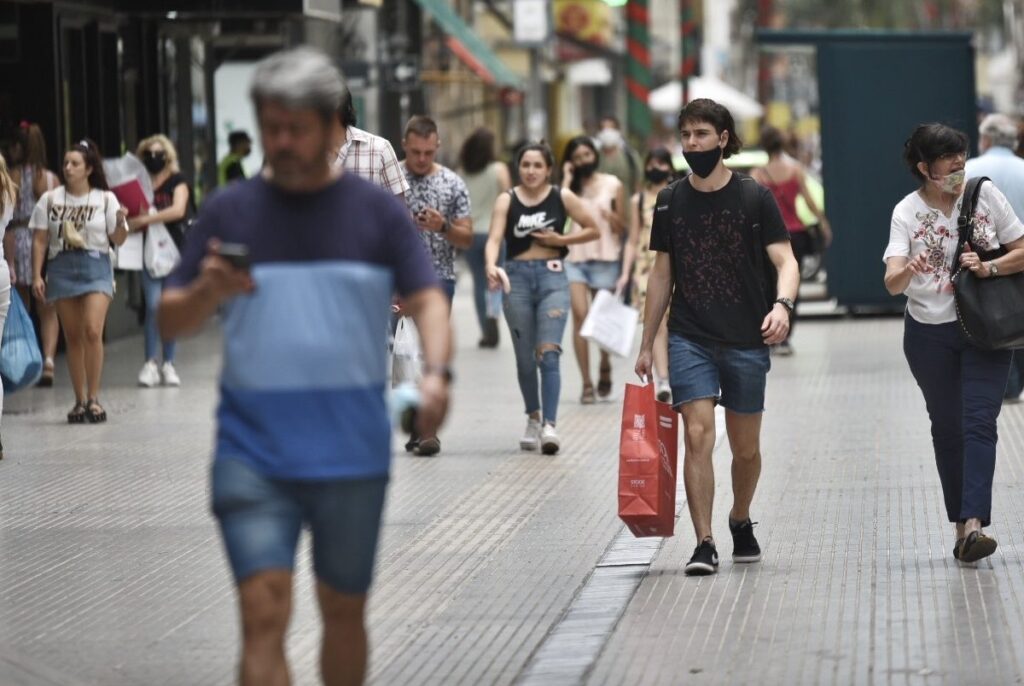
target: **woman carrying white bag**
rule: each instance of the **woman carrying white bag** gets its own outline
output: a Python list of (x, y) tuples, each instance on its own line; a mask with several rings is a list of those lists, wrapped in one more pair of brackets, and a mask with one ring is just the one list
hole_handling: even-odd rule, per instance
[[(162, 383), (168, 386), (180, 386), (180, 378), (173, 365), (177, 343), (173, 340), (160, 340), (157, 328), (157, 311), (165, 279), (181, 260), (177, 244), (181, 243), (190, 206), (190, 191), (188, 182), (180, 171), (176, 149), (171, 141), (163, 134), (156, 134), (144, 140), (138, 146), (137, 153), (151, 177), (154, 196), (153, 208), (150, 213), (131, 217), (128, 223), (131, 231), (145, 232), (145, 238), (142, 280), (145, 308), (144, 341), (145, 361), (137, 379), (140, 386), (153, 387)], [(162, 352), (162, 365), (158, 361), (158, 352)]]

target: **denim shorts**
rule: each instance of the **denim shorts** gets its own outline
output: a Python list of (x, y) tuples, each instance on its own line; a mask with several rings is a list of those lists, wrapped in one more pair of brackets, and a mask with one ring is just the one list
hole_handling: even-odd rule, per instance
[(236, 583), (256, 573), (273, 569), (293, 570), (296, 546), (304, 523), (308, 525), (313, 536), (313, 563), (317, 578), (341, 594), (364, 595), (370, 587), (388, 478), (316, 481), (294, 481), (268, 478), (239, 459), (217, 458), (212, 465), (212, 508), (219, 521), (226, 550)]
[(586, 283), (591, 289), (598, 290), (602, 289), (614, 291), (621, 272), (620, 262), (614, 261), (589, 260), (582, 262), (565, 262), (565, 273), (570, 283)]
[(771, 365), (768, 346), (750, 349), (735, 348), (715, 345), (705, 346), (671, 332), (669, 338), (669, 355), (670, 381), (674, 405), (677, 409), (683, 404), (697, 400), (711, 398), (727, 409), (740, 414), (756, 414), (764, 411), (766, 377)]

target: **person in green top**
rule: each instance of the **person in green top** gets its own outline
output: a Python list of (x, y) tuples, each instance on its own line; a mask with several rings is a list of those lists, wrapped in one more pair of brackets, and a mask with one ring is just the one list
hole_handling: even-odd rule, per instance
[(218, 186), (224, 186), (233, 181), (246, 179), (246, 175), (241, 161), (250, 154), (252, 141), (247, 132), (240, 130), (231, 132), (228, 138), (230, 149), (229, 154), (222, 159), (218, 167)]

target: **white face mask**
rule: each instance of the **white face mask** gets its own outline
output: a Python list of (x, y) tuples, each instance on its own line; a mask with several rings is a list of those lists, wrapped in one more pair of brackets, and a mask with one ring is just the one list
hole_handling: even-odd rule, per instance
[(965, 180), (965, 170), (962, 169), (945, 176), (938, 180), (936, 182), (945, 193), (956, 193), (963, 184)]

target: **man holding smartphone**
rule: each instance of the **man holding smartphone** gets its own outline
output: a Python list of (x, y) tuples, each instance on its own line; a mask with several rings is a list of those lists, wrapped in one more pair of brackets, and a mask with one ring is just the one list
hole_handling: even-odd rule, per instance
[(311, 530), (318, 599), (324, 624), (320, 663), (324, 684), (356, 684), (365, 677), (367, 655), (364, 610), (371, 579), (390, 465), (391, 433), (386, 396), (387, 353), (380, 341), (393, 291), (398, 292), (419, 330), (425, 359), (417, 418), (420, 433), (434, 436), (447, 411), (451, 340), (447, 301), (407, 209), (393, 194), (353, 174), (330, 170), (328, 154), (341, 126), (336, 114), (344, 91), (343, 80), (328, 56), (307, 47), (273, 54), (258, 64), (250, 87), (268, 167), (259, 177), (233, 184), (206, 202), (186, 243), (178, 270), (169, 277), (159, 310), (161, 331), (166, 338), (197, 331), (218, 309), (222, 309), (225, 346), (211, 497), (240, 597), (243, 644), (240, 679), (244, 685), (288, 683), (284, 643), (292, 602), (292, 573), (297, 542), (304, 526)]
[[(437, 125), (431, 118), (417, 114), (407, 123), (402, 142), (405, 158), (401, 164), (409, 187), (406, 197), (407, 203), (421, 232), (420, 236), (430, 253), (437, 274), (451, 305), (455, 288), (454, 263), (457, 249), (471, 248), (473, 237), (472, 221), (468, 190), (464, 182), (453, 170), (434, 162), (440, 143)], [(422, 456), (433, 456), (440, 452), (440, 442), (435, 434), (414, 434), (405, 449)]]

